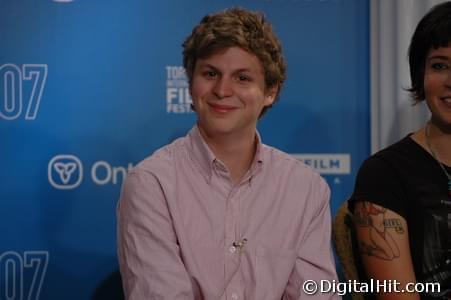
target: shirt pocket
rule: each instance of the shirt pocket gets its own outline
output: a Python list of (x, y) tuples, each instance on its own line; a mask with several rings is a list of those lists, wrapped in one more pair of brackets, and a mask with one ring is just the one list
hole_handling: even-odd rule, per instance
[(257, 295), (256, 299), (262, 300), (266, 299), (271, 300), (280, 300), (287, 284), (296, 262), (297, 252), (293, 249), (285, 249), (271, 248), (264, 246), (257, 246), (255, 254), (256, 254), (256, 267), (257, 289), (256, 293)]

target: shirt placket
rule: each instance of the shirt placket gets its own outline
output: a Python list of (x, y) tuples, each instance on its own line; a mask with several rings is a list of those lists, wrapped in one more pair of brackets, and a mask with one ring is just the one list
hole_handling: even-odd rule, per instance
[(243, 239), (240, 226), (240, 186), (238, 185), (232, 188), (227, 200), (225, 235), (226, 242), (225, 269), (227, 287), (226, 288), (226, 299), (230, 299), (234, 300), (243, 299), (242, 294), (243, 289), (240, 268), (241, 251), (243, 251)]

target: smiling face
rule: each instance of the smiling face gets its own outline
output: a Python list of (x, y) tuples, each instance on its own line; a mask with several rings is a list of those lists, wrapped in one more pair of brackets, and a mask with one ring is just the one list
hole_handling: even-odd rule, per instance
[(272, 104), (275, 98), (276, 93), (275, 89), (266, 90), (262, 65), (255, 55), (238, 47), (230, 47), (219, 51), (206, 58), (199, 58), (196, 63), (190, 87), (193, 103), (198, 116), (198, 122), (200, 129), (210, 136), (234, 134), (245, 134), (254, 135), (258, 119), (264, 107)]
[(426, 102), (432, 114), (431, 121), (440, 127), (451, 130), (451, 44), (447, 47), (441, 47), (437, 49), (431, 49), (426, 59), (424, 77), (424, 87)]

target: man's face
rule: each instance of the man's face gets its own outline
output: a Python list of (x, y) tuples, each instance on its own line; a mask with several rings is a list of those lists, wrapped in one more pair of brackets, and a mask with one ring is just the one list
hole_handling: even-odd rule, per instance
[(258, 118), (263, 108), (272, 104), (275, 98), (276, 91), (265, 91), (265, 82), (263, 69), (259, 60), (255, 55), (238, 47), (231, 47), (220, 50), (209, 57), (197, 60), (194, 70), (190, 89), (201, 130), (211, 137), (215, 137), (219, 135), (239, 134), (254, 134)]

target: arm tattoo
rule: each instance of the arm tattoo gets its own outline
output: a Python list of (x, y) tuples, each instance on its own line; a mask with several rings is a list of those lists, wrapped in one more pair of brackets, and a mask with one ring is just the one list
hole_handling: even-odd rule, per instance
[(372, 256), (378, 258), (391, 261), (392, 260), (399, 257), (400, 253), (399, 248), (396, 242), (393, 238), (391, 234), (387, 229), (392, 228), (399, 234), (404, 234), (404, 229), (399, 218), (395, 218), (389, 219), (385, 218), (386, 209), (380, 206), (367, 202), (363, 202), (362, 205), (356, 207), (354, 222), (358, 228), (364, 228), (368, 231), (369, 237), (369, 241), (359, 241), (359, 248), (362, 255)]

